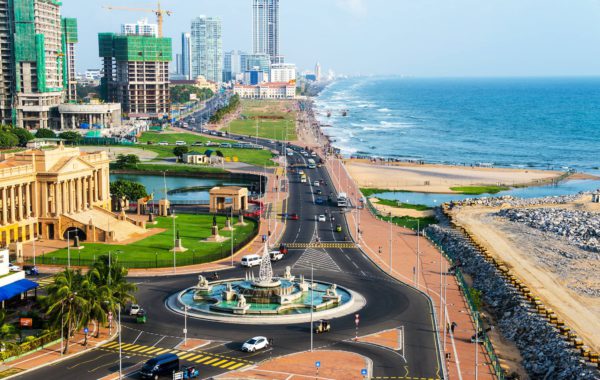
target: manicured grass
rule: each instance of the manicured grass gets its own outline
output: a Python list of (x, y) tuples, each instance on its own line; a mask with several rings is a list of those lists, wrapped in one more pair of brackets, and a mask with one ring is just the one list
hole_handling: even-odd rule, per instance
[[(153, 145), (143, 145), (143, 148), (158, 153), (158, 158), (162, 158), (173, 157), (173, 151), (174, 145), (164, 146), (154, 145), (157, 143), (163, 141), (173, 144), (177, 141), (185, 141), (190, 150), (202, 153), (209, 149), (214, 151), (218, 150), (222, 152), (225, 157), (238, 157), (238, 161), (252, 165), (273, 167), (278, 165), (272, 159), (275, 155), (266, 149), (252, 149), (230, 148), (211, 147), (201, 146), (195, 147), (190, 145), (196, 142), (206, 143), (208, 141), (212, 141), (220, 143), (231, 143), (232, 145), (241, 141), (217, 139), (211, 139), (208, 137), (196, 135), (188, 133), (168, 133), (144, 132), (140, 139), (141, 144), (145, 144), (149, 141), (153, 142)], [(137, 148), (142, 148), (139, 144)]]
[(361, 188), (360, 190), (365, 197), (369, 197), (375, 194), (391, 192), (407, 192), (409, 191), (397, 190), (382, 189), (376, 188)]
[[(71, 265), (77, 265), (81, 263), (87, 265), (94, 259), (111, 251), (124, 266), (139, 268), (173, 266), (173, 253), (168, 251), (173, 248), (173, 220), (169, 217), (157, 217), (157, 225), (148, 225), (148, 228), (163, 228), (167, 230), (131, 244), (121, 245), (90, 243), (82, 242), (85, 248), (81, 250), (71, 250)], [(188, 251), (175, 254), (178, 265), (186, 265), (217, 260), (230, 255), (231, 243), (229, 239), (221, 243), (212, 243), (200, 241), (211, 235), (212, 215), (199, 215), (179, 214), (175, 219), (176, 227), (179, 231), (182, 244)], [(234, 245), (241, 242), (250, 237), (257, 226), (255, 221), (246, 219), (247, 226), (236, 226), (234, 232)], [(52, 264), (52, 258), (56, 257), (56, 263), (63, 264), (67, 257), (67, 249), (62, 249), (38, 258), (38, 262)], [(217, 216), (217, 223), (220, 228), (225, 225), (225, 216)], [(230, 237), (232, 232), (220, 231), (221, 236)], [(233, 223), (237, 223), (237, 218), (234, 218)]]
[[(408, 228), (416, 231), (418, 226), (421, 230), (432, 224), (438, 223), (435, 217), (425, 217), (421, 218), (405, 217), (406, 216), (400, 217), (395, 216), (392, 218), (392, 222), (397, 225)], [(386, 216), (381, 218), (386, 221), (389, 221), (389, 217)]]
[(424, 205), (416, 204), (402, 203), (398, 203), (398, 201), (394, 200), (384, 199), (378, 198), (377, 197), (378, 201), (374, 203), (398, 208), (411, 209), (419, 211), (427, 211), (432, 209), (431, 207)]
[(509, 190), (509, 188), (504, 186), (465, 186), (463, 187), (451, 187), (450, 189), (453, 191), (458, 192), (462, 194), (472, 195), (489, 194), (495, 194), (502, 191)]
[(140, 164), (130, 167), (124, 168), (124, 170), (148, 171), (158, 171), (162, 172), (165, 171), (169, 172), (186, 173), (226, 173), (227, 171), (219, 167), (215, 167), (198, 165), (192, 165), (176, 164), (172, 165), (164, 164)]
[(229, 127), (232, 133), (253, 136), (257, 136), (257, 124), (258, 126), (258, 137), (276, 140), (297, 140), (296, 127), (296, 121), (297, 113), (294, 108), (295, 102), (288, 101), (266, 100), (242, 100), (242, 105), (241, 118), (230, 123)]

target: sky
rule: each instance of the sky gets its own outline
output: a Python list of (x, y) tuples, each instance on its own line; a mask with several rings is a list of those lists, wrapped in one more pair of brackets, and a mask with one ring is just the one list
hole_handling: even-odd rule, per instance
[[(313, 69), (317, 60), (326, 69), (349, 75), (401, 75), (421, 77), (506, 76), (581, 76), (600, 75), (600, 0), (280, 0), (280, 47), (287, 62), (296, 63), (299, 69)], [(165, 36), (173, 38), (174, 54), (180, 50), (182, 32), (189, 31), (191, 19), (200, 15), (221, 17), (222, 22), (224, 51), (236, 49), (251, 52), (252, 0), (161, 0), (162, 7), (174, 11), (165, 21)], [(77, 71), (99, 67), (97, 32), (119, 32), (121, 23), (134, 22), (145, 16), (154, 22), (155, 16), (150, 13), (103, 10), (102, 5), (112, 5), (151, 8), (156, 6), (155, 0), (63, 0), (62, 16), (78, 18), (80, 39), (77, 48)]]

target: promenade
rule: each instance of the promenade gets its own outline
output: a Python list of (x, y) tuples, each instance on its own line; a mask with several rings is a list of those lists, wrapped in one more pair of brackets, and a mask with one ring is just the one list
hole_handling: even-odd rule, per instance
[[(378, 219), (366, 208), (354, 209), (346, 214), (349, 229), (354, 239), (371, 260), (399, 280), (416, 288), (429, 296), (434, 304), (440, 335), (440, 343), (446, 356), (446, 362), (449, 378), (454, 379), (495, 379), (486, 351), (482, 345), (476, 345), (470, 341), (476, 330), (474, 320), (471, 316), (465, 299), (454, 276), (447, 275), (449, 263), (425, 237), (420, 237), (413, 231)], [(359, 205), (362, 195), (359, 188), (350, 176), (340, 159), (331, 157), (326, 160), (326, 167), (338, 192), (346, 192), (354, 205)], [(321, 156), (325, 158), (325, 153), (322, 149), (323, 136), (321, 131), (311, 125), (310, 121), (305, 119), (298, 134), (303, 146), (308, 146), (320, 152)], [(456, 324), (453, 332), (447, 327)]]

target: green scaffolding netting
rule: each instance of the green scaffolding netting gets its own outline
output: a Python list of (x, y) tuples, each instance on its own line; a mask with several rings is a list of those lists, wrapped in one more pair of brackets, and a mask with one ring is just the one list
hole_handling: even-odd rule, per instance
[(136, 61), (159, 62), (170, 62), (172, 59), (172, 42), (170, 38), (161, 38), (146, 36), (133, 36), (117, 35), (110, 33), (99, 33), (99, 53), (101, 57), (113, 57), (118, 61)]

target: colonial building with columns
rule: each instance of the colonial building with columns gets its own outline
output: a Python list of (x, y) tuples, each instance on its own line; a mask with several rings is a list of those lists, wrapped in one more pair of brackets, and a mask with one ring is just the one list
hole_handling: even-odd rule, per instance
[[(115, 228), (119, 222), (110, 211), (109, 176), (109, 160), (106, 152), (88, 153), (81, 152), (78, 147), (65, 147), (61, 145), (54, 149), (34, 149), (11, 153), (0, 153), (0, 245), (6, 246), (14, 242), (24, 242), (32, 240), (33, 236), (39, 236), (45, 239), (66, 239), (70, 230), (85, 240), (96, 241), (101, 240), (110, 241), (111, 231), (103, 226), (115, 219)], [(96, 219), (104, 220), (99, 223)]]

